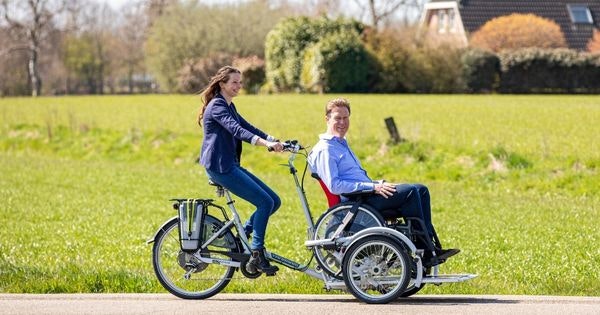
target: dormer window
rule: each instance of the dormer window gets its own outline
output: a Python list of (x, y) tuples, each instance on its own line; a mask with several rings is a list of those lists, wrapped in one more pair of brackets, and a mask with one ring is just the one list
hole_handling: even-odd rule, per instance
[(590, 11), (588, 6), (584, 5), (576, 4), (567, 4), (567, 6), (571, 20), (573, 23), (582, 24), (593, 24), (593, 19)]

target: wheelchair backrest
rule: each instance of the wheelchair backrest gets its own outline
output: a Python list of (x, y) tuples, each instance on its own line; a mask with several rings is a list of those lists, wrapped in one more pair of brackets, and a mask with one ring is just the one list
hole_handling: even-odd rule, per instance
[(325, 194), (327, 198), (329, 208), (340, 203), (341, 199), (339, 195), (336, 195), (331, 192), (320, 178), (317, 173), (311, 173), (311, 176), (316, 179), (319, 183)]

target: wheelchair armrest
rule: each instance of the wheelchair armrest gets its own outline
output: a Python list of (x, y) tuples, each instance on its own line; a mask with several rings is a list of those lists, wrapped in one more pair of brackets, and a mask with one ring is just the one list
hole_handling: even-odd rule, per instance
[(362, 191), (357, 191), (350, 193), (345, 193), (341, 194), (341, 195), (350, 199), (351, 198), (363, 197), (367, 197), (374, 194), (376, 192), (373, 190), (360, 190)]

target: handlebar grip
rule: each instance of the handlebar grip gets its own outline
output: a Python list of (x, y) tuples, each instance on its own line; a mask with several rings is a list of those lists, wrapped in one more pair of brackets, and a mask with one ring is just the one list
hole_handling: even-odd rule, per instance
[[(303, 147), (297, 144), (299, 142), (296, 140), (288, 140), (284, 142), (279, 142), (282, 144), (283, 148), (283, 150), (288, 150), (292, 149), (293, 150), (303, 149)], [(274, 151), (275, 150), (271, 147), (267, 146), (267, 150), (270, 152)], [(297, 146), (297, 148), (295, 149), (294, 148)]]

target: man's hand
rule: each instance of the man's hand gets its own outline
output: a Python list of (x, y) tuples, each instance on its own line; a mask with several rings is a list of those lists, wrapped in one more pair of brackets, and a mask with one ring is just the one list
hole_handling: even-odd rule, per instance
[(385, 183), (376, 184), (374, 189), (376, 194), (382, 195), (384, 198), (388, 198), (388, 197), (393, 195), (396, 191), (395, 185), (388, 183), (383, 182)]

